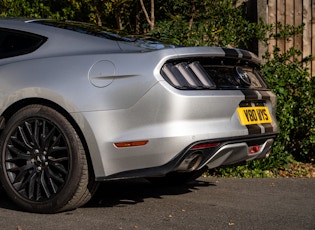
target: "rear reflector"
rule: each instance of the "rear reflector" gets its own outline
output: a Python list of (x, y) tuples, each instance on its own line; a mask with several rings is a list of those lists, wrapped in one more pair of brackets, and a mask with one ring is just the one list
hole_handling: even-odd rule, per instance
[(203, 149), (216, 147), (221, 143), (200, 143), (202, 144), (197, 144), (191, 147), (190, 150), (194, 150)]
[(249, 154), (254, 154), (258, 152), (259, 152), (260, 148), (260, 146), (258, 145), (256, 146), (251, 146), (249, 150)]
[(148, 142), (148, 140), (143, 140), (139, 141), (125, 142), (122, 142), (114, 143), (114, 147), (115, 146), (118, 148), (131, 147), (142, 146), (147, 144)]

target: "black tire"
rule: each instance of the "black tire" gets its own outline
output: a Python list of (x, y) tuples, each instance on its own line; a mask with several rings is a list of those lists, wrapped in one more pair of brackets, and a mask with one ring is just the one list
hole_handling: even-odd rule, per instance
[(200, 177), (203, 173), (207, 171), (208, 167), (206, 166), (198, 170), (190, 172), (172, 172), (168, 174), (163, 177), (155, 177), (147, 178), (147, 180), (153, 184), (170, 186), (171, 185), (182, 185), (195, 180)]
[(43, 213), (54, 213), (74, 209), (87, 203), (97, 188), (97, 185), (91, 177), (89, 172), (87, 160), (83, 145), (75, 130), (67, 119), (57, 111), (49, 107), (41, 105), (30, 105), (16, 112), (9, 120), (1, 134), (0, 139), (1, 152), (0, 161), (0, 178), (4, 189), (10, 198), (19, 206), (25, 210), (32, 212)]

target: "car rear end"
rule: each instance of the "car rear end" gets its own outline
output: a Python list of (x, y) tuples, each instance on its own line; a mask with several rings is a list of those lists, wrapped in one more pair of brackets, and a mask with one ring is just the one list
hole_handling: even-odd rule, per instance
[[(179, 170), (193, 170), (202, 166), (207, 165), (211, 168), (217, 167), (223, 165), (233, 164), (254, 159), (258, 159), (266, 157), (270, 151), (278, 129), (275, 120), (276, 98), (269, 90), (259, 71), (259, 61), (252, 53), (239, 49), (215, 48), (216, 52), (213, 56), (204, 55), (192, 57), (180, 57), (166, 61), (161, 70), (161, 74), (166, 81), (173, 87), (182, 91), (212, 91), (214, 95), (210, 103), (204, 104), (205, 107), (209, 106), (224, 118), (231, 119), (217, 129), (217, 137), (210, 140), (202, 140), (191, 144), (185, 151), (184, 161), (179, 165)], [(218, 96), (224, 92), (229, 92), (237, 98), (238, 104), (231, 104), (232, 100), (226, 101), (227, 96)], [(223, 138), (224, 129), (229, 130), (230, 134)], [(240, 131), (244, 130), (244, 136), (240, 133), (234, 135), (232, 131)], [(236, 129), (231, 129), (233, 121)], [(220, 122), (219, 116), (217, 121)], [(214, 116), (210, 116), (215, 120)]]
[[(158, 82), (153, 86), (133, 106), (122, 110), (108, 111), (103, 115), (112, 121), (107, 126), (112, 132), (103, 139), (108, 140), (105, 147), (108, 151), (103, 156), (103, 163), (107, 176), (98, 179), (105, 179), (151, 176), (162, 176), (170, 172), (189, 172), (198, 170), (206, 166), (212, 168), (224, 165), (236, 164), (250, 160), (263, 158), (268, 155), (278, 132), (277, 124), (275, 119), (276, 97), (268, 88), (259, 72), (259, 59), (251, 53), (243, 50), (214, 47), (200, 47), (188, 48), (182, 47), (163, 51), (156, 51), (158, 55), (167, 54), (156, 64), (153, 73)], [(155, 51), (144, 54), (146, 60), (154, 57)]]

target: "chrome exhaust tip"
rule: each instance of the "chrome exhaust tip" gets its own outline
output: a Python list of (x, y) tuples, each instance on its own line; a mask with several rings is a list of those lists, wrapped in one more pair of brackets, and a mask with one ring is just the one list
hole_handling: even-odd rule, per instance
[(201, 163), (203, 158), (201, 153), (199, 152), (192, 154), (187, 157), (183, 160), (179, 166), (176, 171), (183, 172), (190, 172), (195, 170), (199, 167)]

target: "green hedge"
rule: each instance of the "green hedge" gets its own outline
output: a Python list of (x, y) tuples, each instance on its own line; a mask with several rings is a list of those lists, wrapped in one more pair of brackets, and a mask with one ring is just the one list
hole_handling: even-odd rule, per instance
[(281, 53), (278, 47), (275, 47), (273, 54), (274, 55), (266, 54), (267, 62), (263, 65), (262, 70), (266, 80), (273, 91), (277, 95), (278, 101), (277, 117), (281, 131), (273, 150), (276, 153), (281, 153), (287, 155), (293, 155), (296, 160), (310, 162), (314, 161), (315, 151), (315, 77), (311, 77), (308, 71), (307, 65), (311, 59), (311, 57), (302, 58), (302, 52), (293, 48), (290, 49), (284, 53)]

